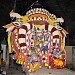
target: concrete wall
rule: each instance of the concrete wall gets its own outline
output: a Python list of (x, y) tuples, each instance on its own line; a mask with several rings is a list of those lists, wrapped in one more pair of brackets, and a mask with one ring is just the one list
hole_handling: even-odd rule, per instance
[(72, 64), (72, 46), (67, 46), (65, 47), (66, 53), (66, 63), (68, 64)]

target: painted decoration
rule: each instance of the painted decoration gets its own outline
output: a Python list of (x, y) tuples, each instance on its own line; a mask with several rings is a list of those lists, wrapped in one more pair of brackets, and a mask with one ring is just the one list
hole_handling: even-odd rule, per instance
[(65, 38), (67, 33), (63, 31), (65, 30), (59, 25), (64, 22), (63, 18), (58, 18), (53, 14), (49, 13), (46, 9), (40, 8), (35, 8), (33, 9), (32, 9), (28, 11), (27, 12), (25, 16), (22, 16), (17, 13), (12, 12), (14, 13), (12, 15), (10, 12), (10, 17), (16, 17), (16, 21), (13, 22), (5, 26), (2, 27), (7, 28), (8, 35), (8, 39), (9, 53), (13, 52), (14, 50), (15, 54), (13, 55), (13, 59), (16, 59), (16, 61), (18, 64), (22, 64), (23, 66), (23, 68), (27, 68), (29, 72), (33, 72), (43, 67), (44, 66), (46, 66), (48, 68), (63, 68), (66, 64), (66, 53), (64, 48), (65, 46)]

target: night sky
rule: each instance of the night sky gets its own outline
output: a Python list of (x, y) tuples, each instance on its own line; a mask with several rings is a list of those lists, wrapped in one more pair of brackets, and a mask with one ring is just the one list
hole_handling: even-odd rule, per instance
[[(56, 15), (58, 17), (63, 17), (65, 22), (62, 24), (62, 27), (68, 31), (70, 36), (71, 35), (73, 35), (71, 34), (75, 35), (75, 0), (38, 0), (41, 5), (51, 13)], [(1, 35), (4, 29), (3, 30), (2, 26), (7, 24), (11, 22), (10, 15), (9, 17), (9, 13), (12, 9), (16, 10), (14, 11), (22, 15), (25, 15), (26, 11), (30, 9), (30, 7), (36, 0), (1, 0), (0, 3), (0, 33)], [(16, 1), (16, 3), (14, 2)]]

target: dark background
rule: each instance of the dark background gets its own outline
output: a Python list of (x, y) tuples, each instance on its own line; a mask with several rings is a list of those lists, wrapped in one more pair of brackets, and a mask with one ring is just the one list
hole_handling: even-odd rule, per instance
[[(75, 0), (38, 0), (38, 2), (42, 5), (40, 6), (44, 6), (42, 7), (46, 9), (51, 13), (54, 14), (58, 17), (63, 17), (65, 22), (62, 24), (62, 27), (68, 31), (69, 33), (69, 35), (67, 35), (66, 44), (67, 45), (75, 45), (75, 39), (74, 41), (75, 37)], [(9, 13), (12, 9), (16, 12), (22, 15), (25, 15), (26, 11), (30, 9), (31, 9), (31, 5), (35, 3), (36, 0), (1, 0), (0, 3), (0, 43), (3, 39), (3, 37), (7, 37), (6, 34), (4, 27), (3, 29), (2, 26), (7, 24), (11, 22), (11, 20), (9, 14)], [(35, 5), (34, 6), (35, 8)]]

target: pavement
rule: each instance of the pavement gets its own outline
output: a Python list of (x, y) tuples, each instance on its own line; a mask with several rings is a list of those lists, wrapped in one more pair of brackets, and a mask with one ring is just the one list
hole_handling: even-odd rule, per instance
[(48, 69), (45, 67), (43, 67), (43, 68), (39, 70), (34, 73), (30, 73), (30, 75), (75, 75), (75, 71), (70, 70), (66, 68), (60, 69)]
[(25, 72), (27, 73), (23, 73), (21, 66), (17, 66), (19, 65), (12, 67), (8, 68), (10, 69), (5, 69), (5, 68), (4, 66), (2, 70), (5, 71), (6, 71), (7, 74), (5, 75), (75, 75), (75, 71), (70, 70), (66, 68), (60, 69), (48, 69), (45, 67), (43, 67), (43, 68), (36, 71), (36, 72), (31, 73)]

